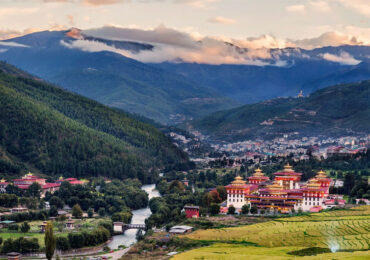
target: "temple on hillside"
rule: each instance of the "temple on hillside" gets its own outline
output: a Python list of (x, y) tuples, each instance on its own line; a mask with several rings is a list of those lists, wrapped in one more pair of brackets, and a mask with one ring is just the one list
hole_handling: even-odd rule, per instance
[(253, 175), (248, 178), (248, 185), (242, 177), (237, 176), (233, 182), (226, 186), (227, 192), (227, 207), (233, 205), (238, 211), (245, 204), (269, 211), (279, 211), (283, 213), (288, 213), (294, 210), (297, 211), (300, 209), (304, 211), (316, 211), (325, 208), (325, 202), (329, 195), (329, 188), (331, 181), (323, 171), (319, 171), (315, 177), (302, 184), (301, 181), (302, 173), (295, 172), (292, 166), (287, 164), (282, 171), (277, 172), (273, 174), (274, 180), (272, 181), (258, 168)]

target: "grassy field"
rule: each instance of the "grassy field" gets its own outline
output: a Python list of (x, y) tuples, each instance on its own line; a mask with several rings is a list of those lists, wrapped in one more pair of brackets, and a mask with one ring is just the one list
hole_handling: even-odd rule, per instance
[[(189, 251), (179, 255), (174, 259), (239, 259), (245, 257), (249, 259), (292, 259), (295, 257), (286, 254), (296, 248), (304, 248), (317, 247), (334, 250), (365, 250), (351, 253), (345, 252), (329, 253), (326, 258), (323, 254), (317, 255), (326, 259), (370, 259), (370, 245), (370, 206), (361, 206), (350, 210), (338, 210), (293, 217), (280, 218), (268, 222), (238, 227), (214, 229), (202, 230), (198, 230), (186, 236), (191, 239), (217, 242), (214, 245)], [(254, 246), (242, 243), (244, 242), (252, 243), (257, 246)], [(269, 257), (271, 252), (276, 258)], [(258, 257), (262, 255), (267, 257), (264, 258)]]
[[(44, 221), (31, 221), (29, 223), (31, 227), (28, 233), (23, 233), (19, 231), (14, 231), (6, 229), (0, 229), (0, 237), (4, 240), (10, 238), (15, 239), (21, 237), (33, 238), (37, 238), (41, 247), (45, 246), (44, 245), (44, 234), (40, 232), (40, 226)], [(74, 219), (76, 228), (75, 230), (82, 231), (91, 229), (97, 225), (100, 219), (88, 218), (90, 219)], [(64, 222), (53, 222), (54, 228), (54, 234), (58, 236), (67, 236), (70, 231), (63, 228), (59, 229), (60, 226), (64, 228)], [(23, 224), (20, 221), (19, 225)]]
[(176, 260), (203, 259), (237, 260), (241, 259), (256, 260), (277, 260), (300, 259), (304, 260), (315, 259), (342, 259), (351, 260), (370, 259), (370, 251), (341, 252), (319, 254), (315, 256), (306, 256), (300, 257), (288, 254), (288, 253), (302, 248), (296, 247), (276, 247), (272, 248), (248, 246), (231, 244), (216, 243), (210, 246), (196, 249), (176, 255), (171, 259)]

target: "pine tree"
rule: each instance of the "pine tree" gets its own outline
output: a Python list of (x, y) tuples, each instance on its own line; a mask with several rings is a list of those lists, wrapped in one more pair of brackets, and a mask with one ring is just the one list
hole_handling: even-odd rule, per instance
[(51, 260), (54, 254), (55, 249), (56, 245), (56, 239), (53, 233), (53, 226), (51, 222), (49, 221), (46, 226), (45, 231), (45, 235), (44, 239), (45, 245), (45, 250), (46, 258), (49, 260)]

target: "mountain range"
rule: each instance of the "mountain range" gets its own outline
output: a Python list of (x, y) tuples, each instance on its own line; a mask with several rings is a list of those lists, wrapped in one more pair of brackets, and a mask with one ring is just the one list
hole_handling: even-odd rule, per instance
[[(104, 51), (98, 52), (92, 52), (69, 48), (67, 44), (77, 40), (67, 31), (46, 31), (23, 36), (0, 43), (0, 59), (32, 74), (74, 92), (93, 99), (112, 107), (123, 109), (129, 112), (139, 114), (156, 120), (162, 123), (176, 122), (183, 117), (190, 118), (196, 115), (204, 115), (211, 112), (232, 107), (232, 100), (223, 97), (211, 89), (201, 86), (197, 83), (182, 76), (148, 65), (113, 52)], [(121, 42), (121, 46), (126, 46), (129, 50), (134, 51), (132, 46), (139, 48), (147, 45)]]
[[(231, 54), (251, 59), (244, 64), (223, 64), (187, 63), (179, 57), (168, 61), (154, 63), (139, 59), (144, 55), (160, 55), (164, 45), (151, 42), (107, 38), (102, 34), (95, 34), (90, 31), (74, 29), (64, 31), (47, 31), (34, 33), (0, 42), (0, 59), (16, 66), (30, 73), (66, 89), (98, 101), (104, 104), (153, 119), (163, 124), (176, 124), (190, 119), (203, 117), (210, 113), (279, 97), (295, 96), (302, 90), (305, 96), (321, 88), (341, 83), (349, 83), (370, 79), (370, 46), (360, 46), (348, 45), (332, 47), (331, 46), (309, 50), (298, 48), (268, 49), (251, 50), (226, 42), (222, 43)], [(190, 48), (197, 48), (202, 45), (202, 41), (191, 43)]]
[(362, 81), (362, 82), (333, 86), (321, 89), (316, 91), (307, 97), (287, 98), (277, 98), (228, 110), (216, 112), (203, 118), (189, 122), (186, 127), (192, 131), (197, 130), (204, 134), (209, 135), (211, 140), (225, 141), (238, 141), (256, 138), (271, 138), (285, 134), (297, 134), (303, 136), (324, 136), (328, 137), (333, 136), (357, 134), (365, 134), (369, 133), (370, 127), (370, 81)]
[(98, 176), (103, 176), (123, 179), (128, 177), (138, 178), (145, 183), (152, 182), (156, 176), (153, 172), (162, 169), (186, 169), (192, 166), (186, 154), (172, 144), (171, 140), (154, 127), (150, 125), (137, 120), (133, 117), (119, 110), (110, 108), (95, 101), (67, 91), (47, 83), (36, 77), (19, 70), (1, 61), (0, 67), (0, 171), (16, 175), (29, 170), (49, 174), (79, 177)]

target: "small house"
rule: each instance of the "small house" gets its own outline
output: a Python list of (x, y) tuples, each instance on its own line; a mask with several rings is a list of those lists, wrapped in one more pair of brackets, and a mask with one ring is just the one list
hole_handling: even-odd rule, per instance
[(75, 229), (74, 221), (72, 219), (68, 219), (66, 223), (65, 224), (65, 228), (71, 230)]
[(40, 233), (44, 233), (47, 225), (47, 223), (45, 220), (40, 226)]
[(185, 206), (184, 209), (186, 214), (186, 218), (199, 218), (199, 206)]
[(113, 229), (114, 233), (122, 233), (123, 231), (123, 226), (126, 225), (122, 222), (114, 222), (113, 225)]
[(169, 233), (174, 234), (181, 234), (190, 233), (193, 229), (193, 227), (184, 225), (178, 225), (180, 226), (175, 226), (171, 227), (170, 231), (169, 232)]
[(28, 212), (28, 209), (23, 207), (16, 207), (18, 208), (13, 208), (11, 209), (11, 213), (17, 213)]
[(3, 221), (0, 221), (0, 228), (5, 228), (9, 226), (11, 224), (16, 222), (14, 221), (7, 220)]

